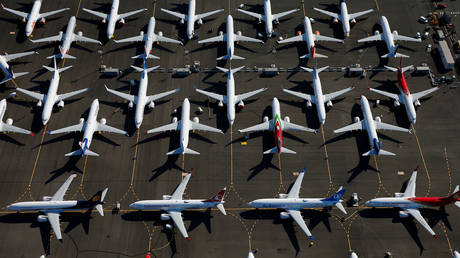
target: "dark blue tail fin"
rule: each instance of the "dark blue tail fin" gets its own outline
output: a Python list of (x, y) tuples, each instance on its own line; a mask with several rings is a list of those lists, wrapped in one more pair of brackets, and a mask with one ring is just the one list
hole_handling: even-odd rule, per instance
[(346, 190), (346, 189), (341, 187), (335, 194), (327, 198), (323, 199), (322, 200), (322, 201), (326, 201), (337, 202), (341, 200)]

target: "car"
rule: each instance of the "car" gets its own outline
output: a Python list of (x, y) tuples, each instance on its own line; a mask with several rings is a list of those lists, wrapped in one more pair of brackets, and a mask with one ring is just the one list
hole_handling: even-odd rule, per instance
[(428, 19), (426, 17), (422, 16), (420, 16), (418, 20), (419, 22), (424, 24), (428, 23)]

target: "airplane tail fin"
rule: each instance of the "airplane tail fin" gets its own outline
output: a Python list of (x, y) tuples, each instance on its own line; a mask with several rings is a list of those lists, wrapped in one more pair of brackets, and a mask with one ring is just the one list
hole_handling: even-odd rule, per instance
[(214, 196), (207, 200), (204, 201), (207, 202), (216, 202), (218, 203), (216, 206), (223, 215), (227, 215), (227, 214), (223, 205), (224, 201), (224, 199), (226, 191), (226, 187), (225, 187)]
[(185, 154), (189, 154), (200, 155), (200, 153), (191, 149), (187, 148), (183, 148), (181, 147), (179, 148), (178, 148), (174, 150), (167, 153), (167, 155), (172, 155)]
[(105, 190), (101, 190), (99, 191), (88, 200), (92, 205), (93, 206), (97, 209), (98, 213), (102, 216), (104, 216), (103, 208), (104, 200), (108, 190), (108, 188), (103, 189)]
[(137, 58), (142, 59), (160, 59), (160, 57), (150, 54), (146, 55), (145, 53), (140, 55), (134, 56), (133, 55), (132, 59), (139, 59)]
[(263, 154), (267, 154), (282, 153), (292, 154), (296, 154), (296, 152), (284, 147), (281, 147), (280, 151), (277, 146), (276, 146), (272, 148), (263, 152)]
[(96, 153), (88, 149), (87, 148), (84, 152), (82, 149), (78, 149), (78, 150), (65, 154), (65, 156), (86, 156), (84, 155), (91, 156), (98, 156), (100, 155)]
[(457, 185), (454, 190), (450, 196), (446, 197), (447, 198), (452, 200), (453, 204), (459, 208), (460, 208), (460, 190), (459, 192), (460, 188), (459, 185)]
[(321, 200), (324, 201), (326, 201), (333, 202), (337, 208), (345, 214), (347, 214), (347, 213), (342, 204), (343, 200), (342, 199), (346, 189), (341, 186), (335, 194), (327, 198)]

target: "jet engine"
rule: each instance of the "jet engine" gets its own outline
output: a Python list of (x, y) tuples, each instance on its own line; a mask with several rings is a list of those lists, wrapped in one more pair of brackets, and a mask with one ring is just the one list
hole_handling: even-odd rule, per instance
[(78, 31), (77, 35), (78, 33), (78, 36), (83, 36), (83, 32), (82, 31)]
[(376, 116), (375, 119), (375, 121), (380, 122), (381, 122), (381, 118), (378, 116)]
[(219, 36), (222, 36), (223, 35), (223, 31), (219, 31)]
[(173, 226), (171, 224), (167, 224), (165, 225), (166, 229), (171, 230), (173, 229)]
[(279, 194), (278, 197), (280, 199), (284, 199), (288, 197), (288, 194)]
[(332, 107), (333, 106), (333, 102), (332, 104), (331, 100), (330, 100), (326, 103), (327, 107)]
[(318, 30), (317, 30), (313, 33), (316, 33), (314, 34), (319, 36), (320, 35), (320, 31)]
[(123, 19), (122, 19), (118, 22), (123, 25), (125, 24), (125, 20)]
[(200, 25), (202, 25), (203, 24), (203, 20), (202, 19), (198, 19), (197, 23)]
[(194, 117), (193, 120), (193, 122), (198, 123), (199, 123), (199, 118), (198, 117)]
[(405, 218), (409, 217), (409, 214), (407, 212), (403, 211), (399, 211), (399, 217), (401, 218)]
[(257, 20), (259, 25), (260, 23), (261, 25), (262, 21), (259, 17)]
[(149, 108), (152, 109), (156, 106), (155, 105), (153, 101), (151, 101), (148, 105)]
[(140, 31), (140, 36), (143, 37), (144, 35), (144, 31)]
[(171, 195), (163, 195), (162, 198), (164, 200), (170, 200), (171, 199)]
[(311, 108), (312, 106), (312, 104), (310, 100), (307, 100), (306, 102), (306, 106), (307, 108)]
[(129, 108), (133, 108), (133, 104), (134, 105), (132, 101), (129, 101), (128, 106)]
[(421, 104), (419, 100), (416, 100), (414, 103), (414, 104), (416, 107), (421, 106)]
[(23, 18), (22, 21), (22, 23), (26, 23), (27, 22), (26, 18)]
[(184, 19), (180, 19), (180, 24), (184, 24), (185, 20), (184, 22)]
[(355, 20), (354, 18), (350, 21), (352, 25), (356, 24), (357, 23), (356, 18)]
[(100, 121), (101, 124), (105, 125), (106, 123), (106, 119), (105, 118), (101, 118)]
[(274, 23), (274, 24), (278, 25), (280, 23), (278, 18), (273, 21)]
[(374, 30), (374, 35), (379, 35), (380, 33), (377, 29), (375, 32)]
[(104, 25), (106, 23), (106, 19), (104, 19), (101, 21)]
[(400, 102), (398, 100), (394, 100), (394, 107), (399, 107), (400, 106)]
[(312, 18), (310, 18), (310, 22), (313, 23), (316, 21)]
[(44, 201), (50, 201), (52, 198), (53, 197), (47, 196), (43, 196), (42, 199)]
[(45, 24), (46, 20), (45, 18), (41, 18), (39, 22), (42, 24)]
[(37, 217), (37, 221), (40, 222), (47, 222), (48, 221), (48, 217), (45, 215), (40, 215)]
[(358, 117), (354, 117), (354, 122), (356, 123), (360, 121), (360, 118)]
[(162, 221), (165, 221), (170, 220), (170, 215), (165, 213), (162, 213), (160, 217)]
[(289, 219), (290, 217), (289, 213), (285, 212), (280, 212), (280, 218), (283, 219)]
[(85, 120), (84, 118), (80, 118), (79, 123), (79, 124), (83, 124)]
[(288, 124), (290, 121), (290, 117), (289, 116), (285, 116), (284, 118), (284, 122), (285, 120)]
[(237, 33), (235, 33), (239, 36), (242, 36), (242, 32), (241, 31), (237, 31)]
[(263, 122), (268, 122), (269, 120), (270, 119), (266, 116), (263, 117)]
[(336, 18), (334, 18), (333, 21), (333, 23), (338, 23), (340, 21)]
[(59, 108), (63, 108), (64, 106), (64, 101), (62, 100), (60, 101), (59, 102), (57, 105)]
[(163, 36), (163, 32), (161, 31), (159, 31), (158, 34), (161, 38)]
[(218, 107), (221, 108), (224, 106), (223, 102), (221, 101), (218, 102)]
[(241, 100), (238, 104), (238, 108), (241, 109), (245, 108), (244, 107), (244, 102), (242, 101)]
[(173, 123), (175, 123), (179, 120), (178, 119), (177, 117), (173, 117), (172, 120)]
[(394, 193), (394, 197), (398, 198), (403, 197), (404, 197), (404, 193), (402, 193), (396, 192), (398, 193)]
[(36, 105), (38, 106), (36, 107), (41, 107), (43, 103), (41, 102), (43, 101), (39, 100)]
[(395, 29), (393, 32), (394, 35), (398, 35), (398, 33)]
[(13, 119), (11, 118), (9, 118), (6, 120), (6, 124), (11, 125), (13, 124)]

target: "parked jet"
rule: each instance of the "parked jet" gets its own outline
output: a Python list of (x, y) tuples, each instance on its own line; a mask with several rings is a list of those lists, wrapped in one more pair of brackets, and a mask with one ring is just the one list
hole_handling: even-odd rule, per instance
[(79, 131), (83, 131), (83, 140), (79, 144), (81, 149), (65, 154), (65, 156), (82, 156), (86, 155), (91, 156), (98, 156), (100, 155), (90, 150), (89, 150), (94, 132), (108, 132), (128, 135), (129, 134), (125, 131), (106, 125), (106, 119), (102, 117), (98, 123), (97, 118), (99, 108), (99, 104), (98, 99), (94, 99), (92, 103), (89, 112), (87, 121), (85, 122), (84, 118), (80, 118), (80, 122), (76, 125), (70, 126), (64, 128), (51, 131), (48, 131), (48, 134), (53, 135), (51, 134), (67, 133)]
[(305, 41), (307, 45), (308, 54), (302, 56), (299, 58), (316, 58), (314, 57), (323, 58), (327, 58), (327, 56), (316, 53), (315, 46), (315, 41), (327, 41), (343, 43), (343, 40), (333, 38), (321, 35), (318, 30), (313, 34), (310, 18), (306, 17), (304, 19), (304, 34), (300, 34), (296, 36), (289, 38), (277, 41), (279, 44), (286, 43)]
[(277, 36), (276, 35), (276, 33), (273, 28), (273, 23), (278, 24), (279, 24), (279, 19), (292, 13), (299, 11), (301, 9), (295, 9), (276, 14), (272, 14), (271, 4), (270, 0), (264, 0), (264, 14), (261, 14), (248, 11), (240, 9), (236, 9), (239, 11), (245, 14), (253, 17), (257, 19), (260, 24), (262, 20), (263, 20), (265, 24), (265, 29), (267, 37)]
[(114, 38), (114, 33), (117, 21), (121, 24), (125, 24), (125, 18), (139, 13), (148, 10), (145, 8), (141, 9), (122, 14), (118, 14), (119, 4), (119, 0), (113, 0), (110, 12), (111, 13), (107, 14), (91, 10), (84, 8), (82, 8), (82, 10), (87, 12), (102, 19), (102, 23), (107, 23), (107, 27), (106, 34), (108, 39), (110, 39)]
[(194, 154), (199, 155), (200, 153), (188, 148), (189, 136), (189, 130), (197, 130), (213, 132), (220, 133), (224, 134), (221, 130), (205, 125), (199, 123), (198, 117), (193, 118), (193, 120), (189, 120), (190, 114), (190, 105), (189, 101), (186, 97), (183, 102), (182, 109), (181, 120), (178, 121), (176, 116), (173, 118), (173, 122), (170, 124), (158, 127), (147, 131), (148, 134), (152, 133), (170, 131), (180, 131), (180, 147), (174, 150), (167, 153), (167, 155), (188, 154)]
[(460, 258), (460, 253), (458, 251), (454, 250), (454, 258)]
[(339, 133), (347, 131), (362, 130), (366, 130), (368, 135), (369, 143), (372, 148), (371, 150), (361, 155), (363, 156), (378, 155), (397, 155), (393, 153), (382, 149), (381, 148), (381, 143), (378, 139), (377, 130), (385, 130), (407, 132), (411, 134), (412, 130), (388, 124), (381, 122), (381, 118), (377, 116), (375, 119), (376, 120), (372, 119), (372, 115), (370, 107), (367, 99), (365, 96), (361, 96), (361, 107), (363, 114), (364, 118), (361, 122), (358, 116), (353, 119), (355, 123), (333, 131), (335, 133)]
[(162, 11), (176, 17), (180, 19), (180, 23), (183, 24), (186, 22), (186, 30), (187, 36), (189, 40), (193, 38), (194, 37), (198, 37), (198, 35), (194, 33), (195, 21), (199, 24), (203, 24), (203, 19), (220, 12), (224, 11), (224, 9), (221, 9), (201, 14), (195, 14), (196, 6), (196, 1), (194, 0), (190, 0), (189, 3), (188, 8), (188, 12), (187, 14), (183, 14), (168, 10), (161, 8), (161, 12)]
[[(168, 213), (161, 214), (161, 220), (165, 221), (168, 220), (173, 220), (183, 237), (190, 240), (182, 218), (181, 211), (189, 209), (206, 209), (214, 207), (217, 207), (222, 214), (227, 215), (223, 205), (226, 188), (224, 188), (216, 195), (208, 199), (199, 199), (183, 200), (183, 195), (192, 173), (188, 173), (183, 179), (172, 195), (163, 195), (162, 200), (143, 200), (132, 203), (129, 207), (132, 209), (143, 210), (157, 210), (159, 209)], [(165, 226), (169, 229), (172, 229), (172, 225), (168, 224)]]
[(351, 14), (352, 13), (348, 13), (347, 5), (345, 0), (341, 0), (340, 3), (340, 13), (335, 13), (320, 9), (316, 8), (312, 8), (315, 10), (323, 14), (333, 17), (333, 22), (338, 24), (339, 20), (342, 24), (343, 31), (346, 37), (350, 37), (350, 22), (352, 25), (356, 24), (356, 18), (370, 13), (374, 11), (374, 9), (371, 9), (364, 11)]
[(59, 218), (61, 212), (70, 211), (77, 211), (91, 209), (95, 208), (101, 216), (104, 216), (103, 209), (104, 200), (108, 190), (108, 188), (98, 192), (88, 200), (78, 200), (64, 201), (64, 197), (72, 181), (77, 175), (74, 174), (69, 177), (53, 196), (44, 196), (42, 201), (38, 201), (18, 202), (7, 206), (7, 210), (16, 211), (18, 212), (37, 211), (44, 214), (37, 217), (37, 222), (49, 222), (54, 233), (57, 239), (62, 241), (62, 234), (61, 234)]
[(350, 256), (350, 258), (358, 258), (358, 255), (354, 252), (352, 252)]
[(401, 103), (405, 105), (407, 115), (411, 123), (414, 124), (416, 123), (416, 112), (415, 107), (421, 105), (419, 99), (440, 89), (439, 87), (432, 88), (415, 94), (411, 94), (408, 87), (404, 73), (406, 71), (413, 68), (413, 66), (401, 67), (401, 65), (396, 68), (387, 66), (385, 66), (387, 69), (398, 73), (399, 94), (396, 94), (383, 91), (376, 89), (370, 88), (368, 89), (372, 91), (384, 96), (386, 96), (394, 100), (394, 106), (399, 107)]
[(389, 24), (385, 16), (381, 16), (380, 20), (383, 31), (380, 35), (380, 31), (375, 31), (373, 36), (372, 36), (358, 40), (358, 43), (374, 41), (384, 41), (388, 49), (389, 53), (382, 56), (380, 58), (397, 57), (402, 57), (409, 58), (409, 56), (403, 54), (397, 53), (398, 44), (395, 45), (395, 41), (402, 41), (421, 42), (421, 39), (417, 39), (401, 35), (400, 36), (396, 30), (392, 32), (389, 26)]
[(299, 174), (296, 180), (288, 194), (279, 194), (278, 198), (272, 198), (258, 199), (248, 203), (251, 207), (260, 208), (283, 209), (287, 212), (280, 212), (280, 218), (284, 219), (292, 218), (299, 226), (309, 238), (313, 241), (313, 237), (303, 219), (301, 214), (301, 210), (307, 208), (318, 208), (335, 206), (346, 215), (347, 213), (342, 204), (343, 200), (341, 200), (345, 191), (341, 186), (333, 196), (326, 198), (300, 198), (299, 194), (302, 182), (305, 172), (305, 167)]
[(80, 30), (77, 34), (73, 33), (76, 26), (76, 19), (74, 15), (70, 19), (65, 32), (60, 31), (58, 35), (44, 38), (36, 40), (30, 40), (34, 43), (47, 42), (53, 42), (60, 41), (62, 42), (59, 47), (60, 53), (46, 58), (50, 59), (54, 57), (59, 58), (63, 58), (74, 59), (76, 58), (68, 54), (72, 43), (75, 41), (78, 42), (85, 42), (102, 44), (100, 41), (84, 37), (82, 32)]
[(247, 258), (255, 258), (254, 253), (255, 252), (249, 251)]
[(139, 88), (137, 96), (124, 93), (109, 89), (107, 86), (105, 86), (107, 91), (119, 97), (129, 101), (128, 107), (132, 108), (134, 104), (136, 105), (135, 116), (135, 122), (136, 128), (140, 127), (142, 123), (146, 104), (152, 110), (155, 106), (154, 101), (177, 92), (181, 89), (177, 89), (158, 94), (152, 95), (147, 96), (148, 78), (148, 73), (158, 68), (158, 66), (147, 68), (144, 60), (144, 67), (140, 68), (135, 66), (131, 66), (132, 68), (141, 73), (141, 77), (139, 83)]
[(226, 25), (226, 35), (221, 31), (218, 36), (198, 41), (199, 44), (203, 43), (216, 42), (226, 42), (226, 49), (227, 55), (217, 58), (217, 60), (224, 60), (229, 59), (227, 60), (238, 59), (244, 59), (246, 58), (234, 55), (234, 46), (236, 41), (242, 41), (264, 43), (262, 40), (250, 38), (251, 37), (242, 36), (241, 30), (235, 34), (234, 32), (233, 19), (231, 15), (228, 15)]
[(270, 121), (267, 116), (263, 118), (263, 123), (245, 129), (239, 130), (240, 133), (244, 133), (256, 131), (265, 131), (267, 130), (274, 131), (275, 137), (276, 146), (268, 150), (263, 152), (263, 154), (282, 153), (296, 154), (296, 152), (289, 149), (283, 147), (283, 131), (287, 130), (302, 131), (317, 133), (317, 131), (306, 127), (294, 124), (290, 122), (290, 117), (286, 116), (283, 122), (281, 118), (280, 107), (278, 99), (275, 97), (272, 102), (272, 118)]
[(43, 65), (44, 68), (53, 73), (49, 86), (47, 94), (38, 93), (20, 88), (16, 88), (17, 91), (22, 93), (37, 100), (38, 100), (37, 105), (39, 107), (43, 106), (42, 117), (42, 122), (44, 126), (49, 120), (52, 114), (53, 107), (56, 103), (58, 107), (63, 108), (64, 106), (64, 100), (65, 100), (87, 91), (91, 88), (87, 88), (63, 94), (57, 94), (58, 89), (60, 80), (60, 73), (72, 67), (73, 66), (62, 67), (64, 68), (58, 68), (56, 63), (56, 59), (54, 57), (54, 68), (49, 67)]
[(326, 115), (325, 104), (329, 107), (333, 107), (332, 99), (336, 98), (354, 89), (354, 86), (338, 91), (331, 93), (327, 94), (323, 94), (322, 90), (321, 81), (319, 75), (319, 73), (329, 68), (329, 66), (321, 67), (323, 68), (317, 69), (316, 61), (315, 63), (315, 67), (312, 69), (304, 67), (300, 67), (304, 70), (313, 74), (313, 85), (314, 95), (311, 95), (290, 90), (284, 89), (283, 87), (283, 91), (287, 93), (298, 97), (306, 100), (307, 107), (312, 107), (312, 101), (316, 105), (317, 115), (320, 123), (324, 124), (326, 119)]
[(144, 42), (144, 50), (145, 50), (144, 54), (138, 55), (131, 58), (141, 58), (145, 59), (148, 58), (159, 59), (159, 57), (151, 54), (152, 48), (153, 43), (155, 42), (159, 43), (160, 42), (174, 43), (182, 45), (184, 44), (180, 41), (176, 40), (165, 37), (161, 31), (157, 34), (154, 33), (155, 28), (155, 18), (151, 17), (148, 24), (147, 33), (145, 34), (141, 31), (139, 36), (136, 36), (124, 39), (118, 40), (113, 40), (117, 43), (134, 42)]
[(14, 133), (18, 133), (34, 135), (31, 131), (20, 128), (12, 125), (13, 124), (13, 120), (12, 118), (8, 118), (5, 122), (3, 122), (3, 118), (5, 114), (7, 106), (7, 102), (6, 99), (4, 99), (0, 101), (0, 132), (7, 133), (11, 132)]
[(399, 215), (401, 218), (405, 218), (410, 215), (414, 218), (435, 238), (437, 238), (436, 233), (431, 228), (422, 216), (418, 208), (430, 208), (443, 206), (453, 204), (459, 208), (460, 208), (460, 193), (458, 184), (455, 188), (452, 194), (446, 197), (415, 197), (416, 183), (416, 179), (418, 167), (414, 170), (404, 193), (395, 193), (394, 197), (376, 198), (366, 202), (365, 205), (371, 207), (391, 207), (400, 208)]
[(26, 52), (13, 54), (9, 54), (5, 53), (5, 55), (0, 55), (0, 68), (3, 72), (5, 74), (5, 78), (1, 81), (0, 80), (0, 84), (2, 84), (12, 79), (14, 79), (24, 75), (28, 74), (29, 72), (14, 73), (10, 68), (9, 64), (7, 62), (11, 61), (11, 60), (30, 55), (34, 54), (38, 54), (38, 53), (34, 51), (29, 51), (31, 52)]
[(1, 5), (4, 10), (9, 12), (15, 15), (22, 17), (22, 22), (26, 24), (25, 27), (25, 32), (27, 37), (30, 37), (37, 22), (44, 24), (46, 20), (45, 18), (59, 13), (71, 9), (69, 8), (65, 8), (54, 11), (52, 11), (44, 13), (39, 13), (40, 11), (41, 6), (42, 2), (41, 0), (35, 0), (32, 6), (30, 13), (20, 12), (22, 11), (15, 10), (8, 8), (6, 8), (3, 4)]
[(239, 108), (242, 109), (244, 108), (244, 104), (243, 100), (251, 97), (259, 93), (267, 90), (267, 88), (263, 88), (253, 91), (239, 95), (235, 95), (235, 85), (234, 78), (233, 74), (244, 68), (244, 66), (232, 69), (230, 65), (230, 69), (220, 68), (222, 67), (215, 67), (223, 72), (227, 73), (227, 95), (225, 96), (218, 94), (198, 89), (196, 89), (197, 92), (204, 95), (217, 100), (218, 102), (218, 106), (222, 108), (225, 103), (227, 106), (227, 116), (229, 124), (233, 125), (235, 118), (235, 105), (238, 105)]

